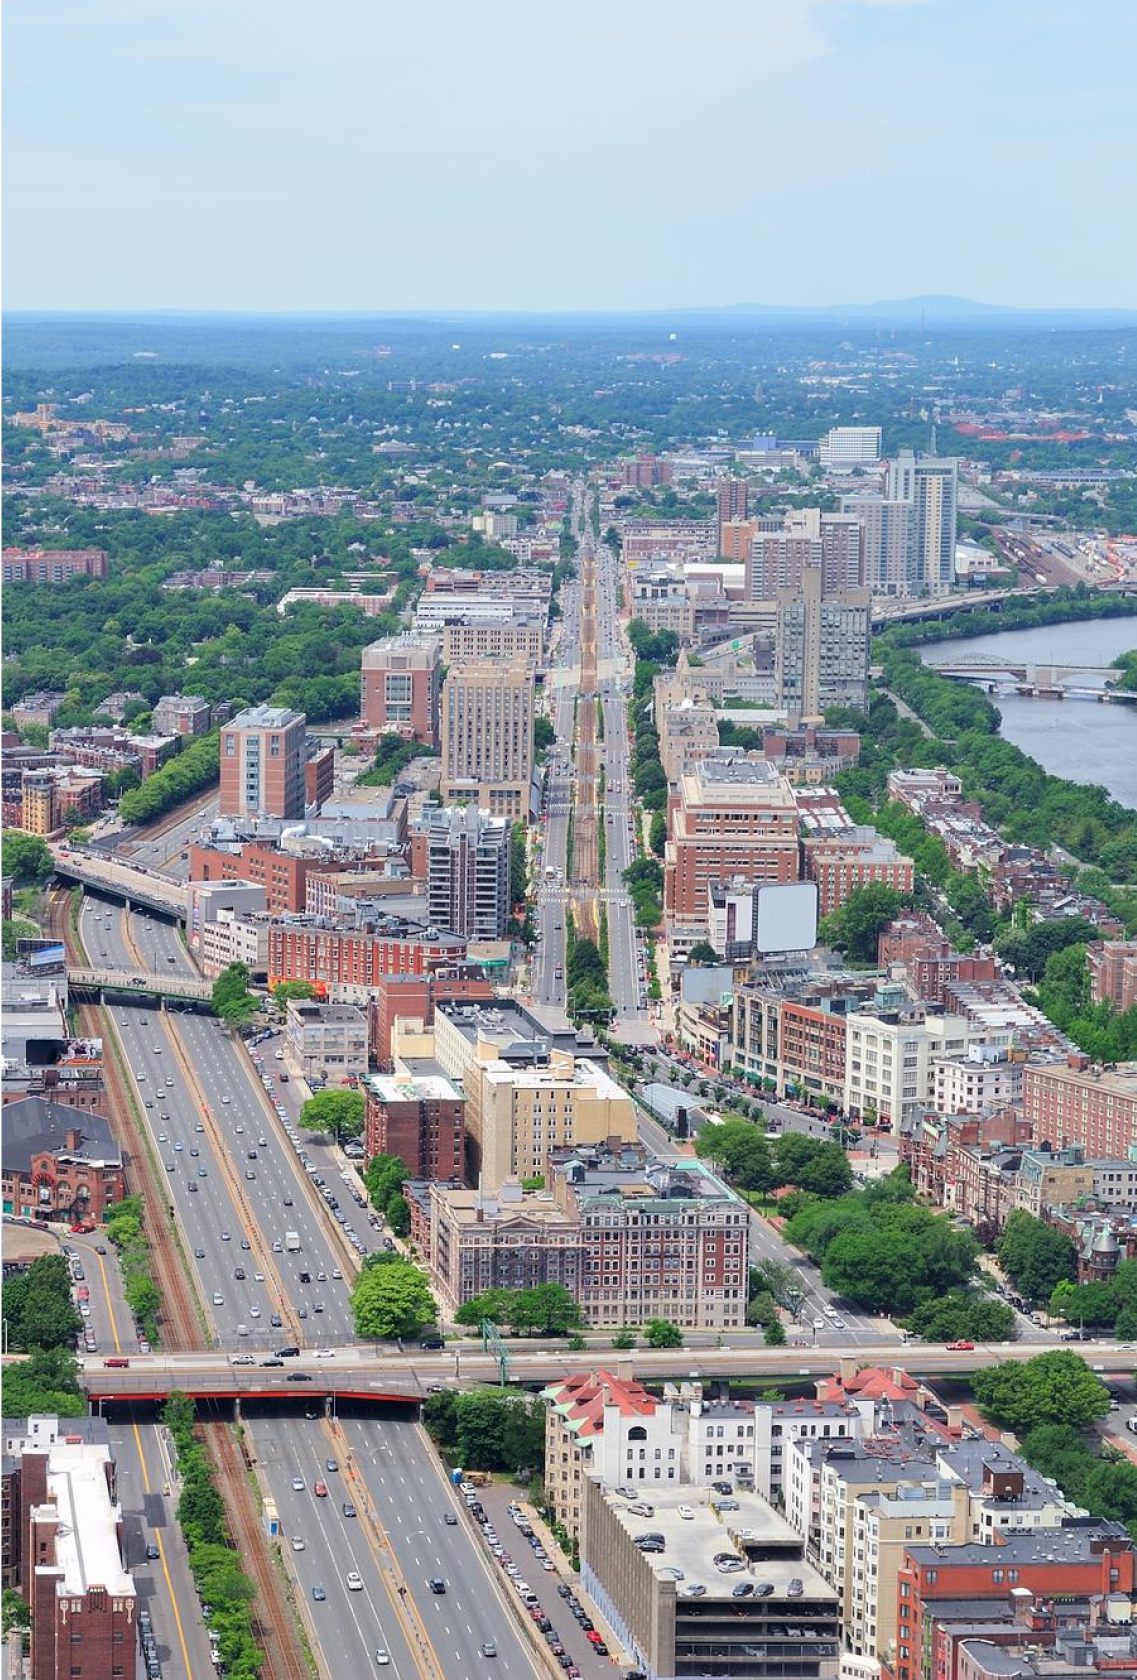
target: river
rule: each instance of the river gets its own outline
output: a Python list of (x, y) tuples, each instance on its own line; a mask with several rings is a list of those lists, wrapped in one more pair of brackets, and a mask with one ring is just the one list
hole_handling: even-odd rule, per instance
[[(1103, 784), (1118, 802), (1137, 810), (1137, 704), (1100, 704), (1090, 700), (1052, 701), (999, 693), (991, 697), (1002, 713), (1001, 735), (1028, 754), (1052, 774), (1079, 783)], [(1018, 662), (1074, 666), (1083, 661), (1092, 666), (1108, 666), (1117, 655), (1137, 647), (1137, 617), (1053, 625), (934, 643), (920, 650), (928, 665), (943, 665), (966, 659), (1006, 659)]]

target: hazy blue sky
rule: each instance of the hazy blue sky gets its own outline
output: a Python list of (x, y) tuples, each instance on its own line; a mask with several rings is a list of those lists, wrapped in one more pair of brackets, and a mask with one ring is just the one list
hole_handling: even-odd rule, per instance
[(240, 309), (627, 308), (747, 302), (818, 304), (944, 292), (1015, 305), (1137, 305), (1136, 0), (658, 0), (6, 0), (4, 67), (5, 305), (10, 308), (229, 308)]

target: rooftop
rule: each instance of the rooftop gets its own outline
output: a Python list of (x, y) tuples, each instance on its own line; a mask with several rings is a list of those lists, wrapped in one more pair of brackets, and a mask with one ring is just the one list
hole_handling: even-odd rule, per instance
[(304, 714), (295, 712), (287, 707), (262, 704), (247, 708), (234, 716), (225, 727), (229, 729), (256, 729), (283, 730), (297, 722), (304, 722)]
[[(772, 1583), (775, 1597), (785, 1598), (791, 1579), (802, 1580), (804, 1600), (829, 1602), (837, 1613), (836, 1593), (803, 1557), (804, 1541), (772, 1507), (757, 1494), (735, 1493), (738, 1510), (719, 1514), (715, 1506), (716, 1495), (708, 1488), (687, 1484), (651, 1484), (636, 1492), (636, 1500), (629, 1501), (611, 1489), (603, 1489), (606, 1503), (633, 1539), (649, 1531), (664, 1536), (663, 1553), (643, 1553), (646, 1566), (667, 1585), (673, 1585), (672, 1570), (682, 1569), (685, 1579), (676, 1586), (677, 1593), (697, 1582), (706, 1588), (705, 1598), (732, 1600), (733, 1589), (746, 1579)], [(748, 1557), (747, 1570), (723, 1574), (714, 1563), (715, 1555), (725, 1552)], [(642, 1498), (654, 1508), (651, 1518), (631, 1514), (628, 1507)]]
[[(1134, 1541), (1122, 1523), (1101, 1521), (1089, 1525), (1076, 1520), (1058, 1529), (1037, 1529), (1020, 1534), (1009, 1532), (999, 1549), (999, 1564), (1063, 1562), (1076, 1563), (1098, 1558), (1106, 1551), (1124, 1552), (1133, 1550)], [(946, 1547), (930, 1545), (910, 1546), (907, 1551), (915, 1563), (924, 1568), (981, 1566), (991, 1563), (991, 1547), (975, 1542)]]
[[(4, 1105), (4, 1169), (30, 1173), (33, 1157), (47, 1152), (55, 1156), (115, 1165), (121, 1164), (121, 1152), (112, 1132), (109, 1121), (103, 1116), (37, 1096), (32, 1096)], [(67, 1135), (73, 1132), (78, 1134), (78, 1147), (68, 1148)]]
[(50, 1450), (47, 1480), (48, 1506), (55, 1506), (59, 1521), (55, 1541), (56, 1564), (62, 1574), (56, 1586), (57, 1594), (81, 1596), (92, 1586), (104, 1587), (110, 1595), (134, 1596), (134, 1580), (123, 1565), (118, 1536), (121, 1508), (110, 1500), (107, 1478), (109, 1447), (64, 1439), (57, 1440)]
[(560, 1413), (567, 1427), (579, 1436), (587, 1437), (602, 1433), (606, 1407), (616, 1407), (621, 1417), (654, 1415), (657, 1401), (637, 1380), (624, 1380), (604, 1370), (593, 1372), (582, 1372), (550, 1385), (540, 1395)]
[(465, 1101), (464, 1095), (443, 1072), (416, 1071), (412, 1077), (382, 1074), (367, 1076), (362, 1082), (367, 1091), (384, 1103), (416, 1101)]

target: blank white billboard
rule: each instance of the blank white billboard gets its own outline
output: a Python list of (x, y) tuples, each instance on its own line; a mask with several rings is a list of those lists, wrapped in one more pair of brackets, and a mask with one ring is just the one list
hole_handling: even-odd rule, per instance
[(757, 906), (754, 944), (758, 955), (770, 955), (784, 952), (808, 950), (816, 946), (818, 919), (818, 890), (815, 882), (761, 886), (757, 893)]

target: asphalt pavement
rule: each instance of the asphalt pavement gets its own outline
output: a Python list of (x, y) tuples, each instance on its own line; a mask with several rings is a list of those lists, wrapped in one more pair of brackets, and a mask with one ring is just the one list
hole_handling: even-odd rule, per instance
[[(448, 1483), (422, 1426), (410, 1421), (351, 1418), (340, 1423), (354, 1463), (374, 1505), (381, 1514), (407, 1588), (417, 1602), (443, 1673), (448, 1677), (498, 1676), (502, 1680), (530, 1680), (536, 1665), (504, 1599), (507, 1590), (471, 1527), (461, 1495)], [(435, 1574), (446, 1580), (446, 1593), (433, 1594), (428, 1583)], [(484, 1642), (493, 1641), (498, 1652), (493, 1659), (481, 1654)], [(448, 1512), (458, 1519), (452, 1526), (444, 1520)]]

